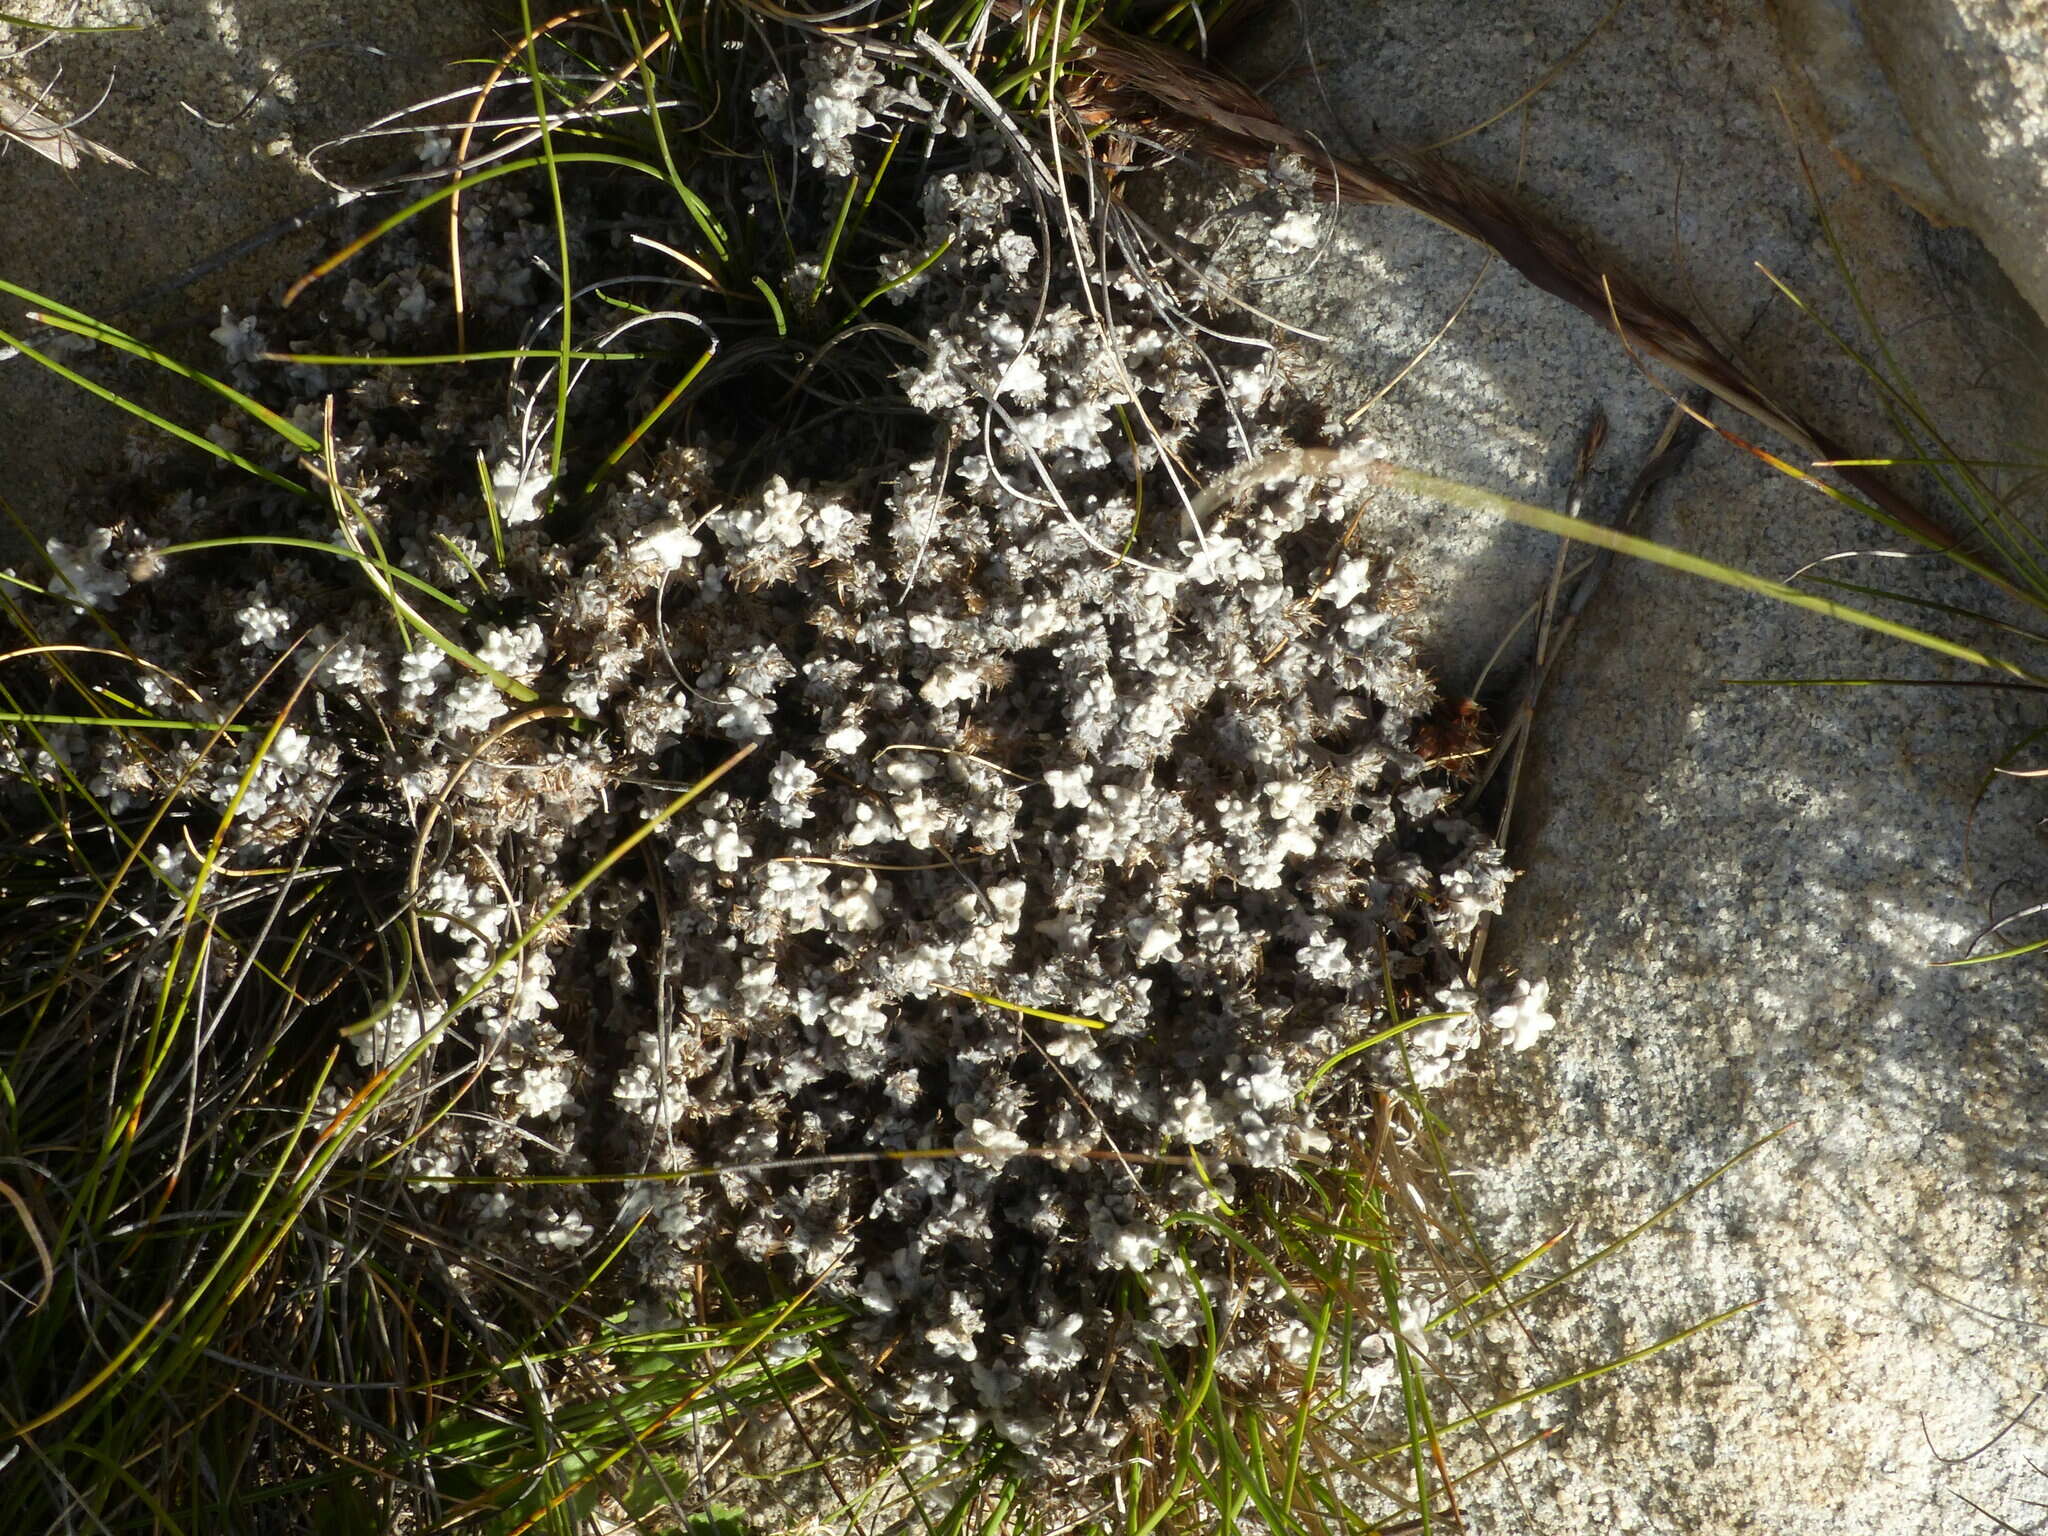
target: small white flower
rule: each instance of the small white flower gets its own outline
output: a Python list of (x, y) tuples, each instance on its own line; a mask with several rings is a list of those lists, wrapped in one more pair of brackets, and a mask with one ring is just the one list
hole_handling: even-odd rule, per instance
[(956, 1291), (947, 1297), (947, 1316), (943, 1322), (927, 1330), (925, 1337), (936, 1353), (968, 1362), (974, 1361), (978, 1354), (977, 1336), (983, 1325), (983, 1317), (978, 1308), (963, 1294)]
[(1109, 455), (1102, 442), (1112, 427), (1108, 401), (1091, 399), (1061, 408), (1016, 416), (1013, 429), (1008, 435), (1019, 456), (1036, 455), (1045, 459), (1064, 451), (1078, 454), (1082, 467), (1095, 468), (1109, 464)]
[[(1291, 1149), (1286, 1126), (1271, 1125), (1259, 1114), (1248, 1112), (1241, 1116), (1238, 1127), (1238, 1138), (1243, 1148), (1245, 1158), (1252, 1166), (1260, 1168), (1277, 1168), (1285, 1166), (1291, 1161)], [(1419, 1086), (1430, 1086), (1422, 1081), (1423, 1073), (1418, 1065), (1416, 1076)]]
[(149, 853), (150, 864), (168, 881), (181, 889), (193, 865), (192, 857), (183, 845), (166, 842), (154, 846)]
[(1202, 1316), (1197, 1304), (1197, 1292), (1180, 1265), (1165, 1265), (1141, 1275), (1140, 1283), (1145, 1293), (1149, 1314), (1147, 1326), (1169, 1342), (1186, 1342), (1200, 1325)]
[(1049, 938), (1064, 954), (1078, 956), (1085, 952), (1093, 931), (1092, 924), (1087, 914), (1069, 912), (1060, 914), (1034, 924), (1034, 931)]
[(967, 1129), (955, 1136), (954, 1149), (968, 1160), (999, 1170), (1012, 1158), (1028, 1151), (1029, 1143), (1011, 1129), (988, 1119), (963, 1115)]
[(849, 811), (845, 837), (848, 846), (863, 847), (893, 838), (896, 834), (896, 825), (893, 813), (889, 806), (863, 800), (855, 803)]
[(762, 908), (782, 915), (789, 933), (800, 933), (823, 927), (825, 922), (824, 891), (830, 872), (822, 865), (779, 858), (767, 864), (763, 871), (760, 898)]
[(124, 573), (107, 569), (101, 562), (110, 550), (114, 533), (110, 528), (94, 529), (83, 544), (74, 546), (55, 539), (47, 541), (45, 549), (60, 575), (47, 588), (52, 595), (100, 608), (109, 607), (112, 599), (128, 591), (130, 581)]
[(731, 739), (743, 742), (765, 739), (770, 733), (769, 719), (773, 706), (758, 696), (740, 687), (732, 686), (725, 689), (725, 702), (716, 719), (716, 727)]
[(1151, 1268), (1156, 1262), (1163, 1245), (1163, 1235), (1150, 1222), (1117, 1231), (1104, 1245), (1104, 1256), (1115, 1266), (1141, 1273)]
[(856, 1298), (871, 1315), (885, 1315), (896, 1310), (897, 1303), (886, 1277), (880, 1270), (868, 1270), (864, 1275)]
[(592, 1225), (580, 1212), (572, 1210), (565, 1213), (548, 1212), (549, 1224), (537, 1227), (533, 1233), (534, 1240), (543, 1245), (566, 1251), (582, 1247), (595, 1234)]
[(398, 301), (392, 308), (392, 317), (409, 325), (417, 325), (424, 320), (431, 307), (431, 301), (424, 285), (416, 275), (405, 278)]
[(1040, 255), (1039, 241), (1019, 231), (1005, 231), (996, 236), (995, 253), (1006, 274), (1014, 279), (1023, 277)]
[(1426, 1331), (1427, 1311), (1412, 1316), (1398, 1299), (1389, 1303), (1389, 1320), (1411, 1353), (1426, 1361), (1430, 1359), (1431, 1353)]
[(1157, 1224), (1141, 1218), (1125, 1224), (1099, 1202), (1090, 1199), (1091, 1239), (1107, 1264), (1142, 1275), (1156, 1266), (1164, 1247), (1166, 1234)]
[(644, 526), (627, 547), (626, 556), (634, 563), (654, 566), (664, 571), (674, 571), (685, 561), (700, 554), (703, 546), (683, 522), (674, 518), (663, 518)]
[(1401, 1040), (1406, 1049), (1416, 1086), (1427, 1089), (1439, 1086), (1447, 1080), (1458, 1061), (1478, 1040), (1477, 1016), (1469, 1012), (1453, 1012), (1447, 1018), (1416, 1025), (1403, 1033)]
[(1028, 1330), (1022, 1338), (1025, 1371), (1041, 1374), (1055, 1374), (1069, 1370), (1080, 1362), (1083, 1352), (1079, 1336), (1084, 1325), (1084, 1317), (1074, 1313), (1049, 1328)]
[(1048, 381), (1037, 360), (1028, 352), (1019, 352), (1005, 366), (996, 386), (996, 392), (1024, 402), (1033, 402), (1043, 399)]
[(1140, 916), (1132, 919), (1126, 924), (1126, 932), (1135, 949), (1135, 964), (1144, 966), (1162, 958), (1178, 960), (1180, 952), (1178, 947), (1182, 934), (1179, 925), (1169, 916)]
[(1058, 604), (1047, 601), (1030, 600), (1022, 604), (1018, 612), (1017, 631), (1018, 644), (1027, 647), (1036, 645), (1060, 631), (1065, 626), (1066, 616)]
[(359, 687), (374, 681), (376, 663), (369, 650), (362, 642), (350, 639), (333, 646), (319, 666), (319, 680), (328, 687)]
[(550, 1120), (557, 1117), (571, 1101), (569, 1072), (562, 1064), (550, 1062), (527, 1067), (519, 1076), (514, 1085), (514, 1100), (520, 1114)]
[(919, 696), (937, 709), (975, 698), (987, 685), (981, 668), (969, 662), (955, 661), (943, 664), (920, 688)]
[(305, 762), (312, 738), (288, 725), (280, 728), (270, 744), (267, 762), (286, 769), (296, 768)]
[(483, 732), (509, 710), (509, 705), (495, 687), (484, 677), (466, 677), (449, 689), (435, 713), (435, 725), (445, 733)]
[(1050, 1035), (1041, 1042), (1041, 1048), (1046, 1056), (1071, 1070), (1092, 1068), (1100, 1063), (1100, 1055), (1094, 1040), (1094, 1031), (1078, 1027), (1066, 1027)]
[(291, 623), (290, 611), (257, 597), (235, 613), (235, 618), (245, 647), (253, 649), (277, 650), (282, 648)]
[(880, 887), (875, 875), (870, 871), (858, 879), (849, 877), (841, 881), (838, 892), (826, 904), (826, 910), (840, 927), (849, 932), (872, 931), (881, 928), (889, 898), (885, 888)]
[(1322, 595), (1336, 610), (1346, 609), (1369, 591), (1371, 582), (1371, 563), (1366, 557), (1354, 557), (1344, 562), (1333, 572), (1323, 588)]
[(771, 479), (755, 504), (744, 505), (713, 514), (709, 524), (730, 550), (737, 554), (757, 545), (794, 549), (805, 541), (805, 495), (790, 488), (779, 474)]
[(483, 641), (475, 654), (485, 665), (522, 682), (529, 682), (540, 671), (545, 662), (546, 652), (545, 640), (539, 625), (530, 623), (516, 629), (502, 626), (490, 626), (485, 629)]
[(818, 774), (807, 764), (789, 752), (783, 752), (769, 773), (770, 815), (781, 825), (794, 828), (814, 815), (807, 802), (818, 780)]
[(426, 687), (426, 691), (431, 692), (431, 684), (447, 677), (450, 671), (449, 658), (443, 650), (429, 642), (422, 641), (402, 658), (399, 664), (398, 675), (401, 686), (407, 688)]
[(1263, 361), (1247, 369), (1233, 371), (1226, 375), (1226, 388), (1231, 399), (1240, 411), (1250, 412), (1258, 410), (1265, 402), (1273, 384), (1273, 370), (1267, 362)]
[(872, 1048), (880, 1044), (889, 1029), (889, 1016), (875, 1001), (871, 994), (864, 993), (842, 1002), (827, 1015), (826, 1024), (830, 1033), (856, 1049)]
[[(557, 1006), (558, 1000), (549, 988), (545, 979), (535, 976), (524, 976), (502, 1009), (506, 1017), (516, 1022), (532, 1022)], [(500, 907), (495, 915), (501, 920), (506, 914)]]
[(1246, 1103), (1259, 1112), (1266, 1113), (1284, 1106), (1293, 1099), (1295, 1090), (1282, 1065), (1270, 1056), (1253, 1056), (1245, 1062), (1242, 1075), (1236, 1079), (1235, 1088)]
[[(1025, 882), (1017, 880), (994, 883), (987, 887), (985, 892), (989, 908), (993, 909), (995, 925), (1005, 935), (1015, 934), (1021, 928), (1023, 911), (1028, 892)], [(977, 915), (982, 910), (977, 906)]]
[(827, 501), (810, 508), (805, 520), (806, 532), (822, 556), (844, 559), (853, 557), (862, 530), (863, 520), (855, 510), (835, 501)]
[(1510, 1049), (1518, 1052), (1527, 1050), (1556, 1025), (1556, 1019), (1543, 1007), (1547, 999), (1548, 983), (1540, 980), (1532, 983), (1526, 979), (1517, 979), (1509, 1000), (1489, 1013), (1488, 1022)]
[(1280, 1322), (1271, 1337), (1271, 1344), (1287, 1363), (1297, 1368), (1306, 1367), (1313, 1350), (1315, 1335), (1301, 1318), (1287, 1318)]
[(920, 792), (894, 803), (891, 809), (898, 833), (909, 846), (918, 849), (931, 848), (934, 832), (943, 835), (950, 826), (942, 811)]
[(1347, 949), (1341, 937), (1332, 932), (1325, 932), (1310, 938), (1297, 949), (1297, 959), (1305, 975), (1327, 982), (1342, 982), (1349, 979), (1352, 969)]
[(707, 818), (701, 835), (691, 852), (723, 873), (736, 873), (741, 859), (751, 856), (753, 849), (735, 822)]
[(1318, 233), (1315, 213), (1312, 208), (1301, 208), (1276, 221), (1268, 231), (1267, 242), (1276, 249), (1287, 252), (1300, 252), (1312, 247), (1317, 243)]
[(1055, 808), (1085, 808), (1091, 803), (1092, 795), (1088, 786), (1094, 772), (1088, 764), (1082, 763), (1070, 768), (1048, 770), (1043, 778), (1052, 795)]
[(544, 511), (541, 501), (552, 481), (552, 476), (545, 466), (508, 458), (493, 467), (491, 474), (493, 500), (501, 520), (509, 527), (538, 520)]
[(790, 97), (787, 83), (780, 79), (771, 79), (753, 88), (751, 100), (757, 113), (766, 121), (779, 124), (787, 122), (791, 115)]
[(427, 1031), (428, 1019), (417, 1007), (401, 1004), (379, 1019), (368, 1028), (354, 1034), (351, 1039), (359, 1064), (366, 1068), (379, 1068), (393, 1063)]
[(266, 350), (267, 342), (258, 329), (255, 317), (249, 316), (236, 320), (227, 308), (222, 306), (220, 325), (209, 334), (220, 347), (231, 365), (251, 361)]
[(1264, 792), (1269, 802), (1269, 814), (1276, 820), (1283, 822), (1296, 822), (1314, 814), (1314, 797), (1312, 785), (1296, 780), (1271, 782), (1265, 785)]
[(1196, 1081), (1185, 1092), (1169, 1094), (1167, 1113), (1160, 1126), (1170, 1139), (1196, 1144), (1213, 1140), (1224, 1128), (1209, 1100), (1205, 1086)]

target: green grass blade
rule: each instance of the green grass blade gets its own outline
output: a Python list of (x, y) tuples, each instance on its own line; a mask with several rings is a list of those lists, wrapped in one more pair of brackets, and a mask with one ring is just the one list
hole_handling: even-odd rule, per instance
[[(26, 316), (30, 321), (76, 334), (148, 361), (165, 371), (193, 383), (222, 398), (304, 453), (318, 451), (319, 441), (276, 412), (219, 379), (189, 366), (101, 322), (77, 319), (43, 310), (30, 310)], [(28, 292), (0, 279), (0, 290), (34, 299)]]
[(1644, 1232), (1793, 1128), (1799, 1122), (1793, 1121), (1766, 1134), (1742, 1149), (1649, 1216), (1562, 1274), (1456, 1330), (1451, 1337), (1459, 1337), (1562, 1286), (1623, 1248)]
[(140, 419), (182, 442), (295, 495), (312, 497), (312, 490), (213, 442), (202, 435), (178, 425), (66, 366), (4, 330), (0, 330), (0, 344), (10, 346), (87, 393), (107, 402)]
[(460, 180), (441, 187), (392, 214), (305, 273), (287, 289), (282, 302), (289, 306), (314, 282), (332, 273), (360, 252), (427, 209), (492, 180), (533, 169), (574, 164), (604, 164), (661, 179), (661, 173), (641, 161), (613, 153), (598, 151), (557, 152), (551, 157), (527, 157), (463, 174)]
[(1929, 962), (1932, 968), (1958, 968), (2009, 960), (2040, 951), (2048, 946), (2048, 936), (2044, 938), (2000, 951), (1979, 956), (1971, 956), (1950, 960)]
[(91, 35), (105, 33), (139, 32), (145, 29), (142, 23), (102, 24), (64, 24), (0, 12), (0, 23), (42, 33), (69, 35)]
[(717, 348), (715, 340), (697, 360), (610, 452), (591, 477), (585, 488), (586, 495), (593, 491), (628, 452), (673, 406), (715, 356)]
[[(539, 359), (557, 360), (562, 354), (559, 349), (501, 348), (434, 354), (374, 355), (368, 354), (262, 353), (264, 361), (340, 367), (418, 367), (463, 365), (489, 361), (525, 361)], [(574, 361), (593, 362), (653, 359), (661, 354), (636, 352), (571, 350), (567, 355)]]
[(1870, 630), (1951, 657), (2035, 683), (2048, 682), (2046, 678), (2002, 658), (1884, 618), (1710, 560), (1582, 520), (1566, 518), (1554, 512), (1458, 482), (1377, 460), (1365, 470), (1374, 483), (1491, 515), (1575, 541), (1590, 544)]
[(560, 167), (554, 143), (554, 131), (539, 63), (538, 35), (534, 28), (531, 0), (520, 0), (526, 67), (533, 95), (541, 148), (539, 159), (545, 171), (555, 224), (558, 271), (562, 294), (555, 380), (555, 405), (549, 467), (551, 485), (560, 483), (568, 425), (573, 321), (573, 285), (569, 225), (563, 197)]
[(372, 568), (383, 578), (408, 586), (466, 616), (469, 608), (430, 583), (394, 565), (372, 559), (357, 550), (323, 541), (294, 536), (270, 535), (240, 535), (193, 540), (163, 547), (155, 553), (162, 556), (241, 546), (269, 546), (321, 553)]
[(1716, 1327), (1761, 1305), (1761, 1299), (1740, 1304), (1687, 1327), (1665, 1338), (1597, 1366), (1565, 1376), (1545, 1385), (1518, 1393), (1442, 1426), (1441, 1433), (1447, 1435), (1487, 1420), (1513, 1408), (1569, 1388), (1577, 1386), (1656, 1355), (1692, 1337)]

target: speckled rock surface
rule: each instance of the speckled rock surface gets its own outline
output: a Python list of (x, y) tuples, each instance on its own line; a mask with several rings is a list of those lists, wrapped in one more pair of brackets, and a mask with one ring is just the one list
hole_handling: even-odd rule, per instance
[[(2037, 964), (1937, 971), (1987, 920), (2039, 899), (2048, 872), (2026, 783), (2001, 782), (1970, 818), (1982, 777), (2042, 716), (2023, 696), (1991, 691), (1743, 687), (1724, 679), (1959, 676), (1936, 657), (1655, 569), (1614, 567), (1546, 705), (1513, 858), (1526, 869), (1491, 955), (1548, 977), (1564, 1021), (1550, 1049), (1504, 1065), (1448, 1106), (1478, 1223), (1501, 1256), (1572, 1223), (1571, 1258), (1587, 1257), (1757, 1138), (1791, 1122), (1782, 1138), (1679, 1213), (1497, 1334), (1503, 1361), (1525, 1384), (1557, 1379), (1746, 1301), (1761, 1304), (1725, 1327), (1493, 1430), (1502, 1449), (1543, 1423), (1565, 1433), (1461, 1489), (1475, 1529), (1527, 1532), (1759, 1531), (1870, 1536), (1980, 1528), (1964, 1498), (2025, 1529), (2043, 1496), (2043, 1428), (2019, 1417), (2041, 1383), (2048, 1293), (2038, 1215), (2048, 1194), (2038, 1133), (2048, 1106)], [(1839, 323), (1853, 323), (1780, 114), (1768, 22), (1740, 7), (1649, 3), (1623, 8), (1529, 105), (1446, 150), (1616, 252), (1656, 292), (1738, 339), (1759, 375), (1847, 439), (1879, 451), (1892, 441), (1859, 372), (1771, 294), (1751, 263), (1767, 264)], [(1412, 215), (1370, 208), (1323, 218), (1312, 250), (1265, 252), (1259, 300), (1282, 319), (1334, 337), (1325, 387), (1341, 413), (1391, 380), (1478, 285), (1447, 334), (1361, 425), (1416, 465), (1555, 506), (1588, 413), (1602, 407), (1615, 428), (1587, 512), (1603, 517), (1669, 407), (1597, 328)], [(1605, 6), (1591, 0), (1481, 16), (1422, 3), (1318, 6), (1308, 36), (1321, 88), (1297, 71), (1274, 92), (1334, 146), (1440, 141), (1500, 114), (1599, 21)], [(1865, 297), (1958, 445), (1990, 457), (2045, 439), (2023, 310), (1968, 234), (1933, 229), (1874, 182), (1849, 185), (1812, 145), (1829, 217), (1853, 254)], [(1652, 502), (1649, 535), (1780, 578), (1816, 557), (1895, 541), (1712, 440)], [(1444, 684), (1462, 689), (1549, 573), (1544, 541), (1383, 497), (1373, 516), (1409, 522)], [(1927, 562), (1858, 560), (1841, 573), (1956, 601), (1971, 593)]]
[(2036, 0), (1789, 0), (1775, 8), (1793, 75), (1806, 91), (1831, 146), (1851, 163), (1888, 182), (1929, 215), (1975, 229), (2037, 311), (2048, 315), (2048, 7)]
[[(28, 20), (137, 29), (94, 36), (47, 35), (0, 24), (0, 87), (60, 122), (90, 111), (76, 131), (133, 163), (132, 170), (86, 154), (68, 171), (20, 143), (0, 143), (0, 276), (154, 338), (172, 352), (203, 357), (221, 304), (272, 295), (320, 254), (324, 223), (279, 240), (159, 302), (114, 316), (114, 308), (331, 195), (306, 160), (320, 145), (382, 114), (455, 88), (472, 78), (448, 61), (497, 51), (482, 5), (462, 0), (344, 0), (308, 5), (289, 0), (21, 0), (7, 10)], [(120, 454), (119, 414), (19, 359), (0, 363), (0, 477), (9, 501), (36, 527), (55, 526), (65, 494)], [(109, 376), (165, 407), (180, 403), (144, 365)], [(389, 148), (319, 159), (327, 171), (377, 169), (403, 152)]]

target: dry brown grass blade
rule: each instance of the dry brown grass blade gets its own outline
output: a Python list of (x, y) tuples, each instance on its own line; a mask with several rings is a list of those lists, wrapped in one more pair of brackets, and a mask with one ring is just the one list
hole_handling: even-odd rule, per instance
[[(1389, 150), (1373, 161), (1337, 157), (1287, 123), (1258, 94), (1208, 64), (1160, 43), (1099, 24), (1083, 32), (1063, 77), (1069, 103), (1090, 126), (1128, 127), (1182, 146), (1224, 164), (1263, 173), (1275, 154), (1297, 158), (1312, 170), (1318, 195), (1327, 200), (1405, 207), (1489, 248), (1537, 288), (1565, 301), (1615, 333), (1631, 351), (1662, 364), (1783, 437), (1815, 460), (1850, 458), (1792, 409), (1775, 400), (1739, 363), (1725, 355), (1686, 317), (1661, 303), (1621, 271), (1516, 199), (1430, 152)], [(1939, 551), (1954, 549), (1960, 541), (1866, 468), (1837, 467), (1837, 475), (1911, 535)], [(1030, 0), (999, 0), (997, 11), (1021, 22), (1033, 8)]]
[(48, 103), (40, 96), (31, 103), (7, 85), (0, 85), (0, 139), (19, 143), (68, 172), (76, 170), (87, 156), (127, 169), (137, 169), (134, 162), (77, 132), (74, 122), (60, 121), (44, 114), (39, 108)]

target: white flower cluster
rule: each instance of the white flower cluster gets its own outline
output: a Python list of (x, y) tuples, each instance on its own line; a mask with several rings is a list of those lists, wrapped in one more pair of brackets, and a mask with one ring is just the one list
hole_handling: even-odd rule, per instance
[(52, 594), (90, 607), (105, 608), (129, 589), (130, 581), (125, 571), (109, 567), (108, 558), (115, 536), (115, 530), (103, 527), (92, 530), (84, 542), (75, 546), (52, 538), (44, 546), (57, 575), (47, 588)]
[[(993, 1429), (1044, 1466), (1100, 1465), (1125, 1427), (1164, 1400), (1157, 1358), (1227, 1316), (1246, 1376), (1302, 1354), (1300, 1319), (1179, 1214), (1210, 1210), (1353, 1130), (1346, 1095), (1311, 1103), (1305, 1085), (1331, 1053), (1383, 1025), (1382, 943), (1401, 977), (1442, 976), (1509, 879), (1497, 849), (1454, 820), (1408, 740), (1433, 696), (1406, 638), (1391, 560), (1352, 543), (1353, 503), (1336, 484), (1269, 488), (1203, 522), (1188, 512), (1196, 482), (1279, 445), (1294, 406), (1258, 345), (1187, 342), (1196, 297), (1100, 254), (1080, 273), (1004, 166), (1003, 141), (959, 132), (912, 210), (921, 280), (890, 295), (923, 350), (893, 355), (898, 401), (885, 450), (825, 475), (711, 436), (653, 444), (561, 530), (522, 399), (452, 387), (408, 434), (392, 406), (422, 386), (397, 369), (337, 400), (336, 440), (379, 544), (413, 577), (472, 598), (459, 614), (419, 602), (438, 638), (393, 623), (392, 603), (292, 547), (229, 576), (177, 566), (147, 585), (163, 665), (197, 691), (164, 704), (198, 717), (249, 690), (302, 625), (303, 714), (252, 773), (247, 752), (194, 772), (188, 794), (220, 803), (244, 782), (245, 860), (275, 859), (310, 827), (319, 858), (386, 893), (421, 947), (411, 990), (352, 1038), (361, 1068), (388, 1067), (473, 990), (431, 1050), (474, 1097), (406, 1152), (422, 1175), (725, 1169), (679, 1183), (451, 1192), (476, 1240), (567, 1254), (639, 1222), (613, 1277), (666, 1306), (705, 1260), (768, 1267), (853, 1315), (851, 1372), (879, 1411), (931, 1445)], [(893, 70), (839, 44), (808, 56), (802, 108), (774, 81), (753, 94), (758, 114), (833, 177), (873, 167), (886, 115), (931, 110)], [(1404, 1038), (1418, 1080), (1440, 1081), (1480, 1036), (1474, 1001)], [(657, 814), (662, 827), (562, 919), (528, 931), (565, 885)], [(111, 535), (54, 556), (83, 601), (122, 599)], [(764, 204), (759, 249), (780, 250), (785, 226), (826, 240), (837, 195), (808, 175), (810, 214)], [(1542, 989), (1527, 985), (1486, 1019), (1517, 1050), (1549, 1028)], [(339, 314), (366, 328), (412, 291), (371, 269)], [(323, 540), (323, 508), (278, 501), (277, 531)], [(755, 752), (673, 816), (676, 794), (742, 746)], [(447, 443), (488, 443), (495, 527), (468, 459)], [(203, 496), (162, 520), (178, 535), (207, 526)], [(526, 237), (469, 213), (472, 245)]]
[(885, 116), (913, 113), (929, 116), (933, 107), (905, 80), (893, 80), (857, 47), (838, 45), (809, 52), (802, 67), (809, 92), (799, 117), (793, 117), (789, 89), (780, 77), (763, 83), (751, 95), (756, 109), (771, 127), (783, 131), (807, 155), (811, 166), (833, 176), (850, 176), (856, 168), (855, 137), (863, 130), (876, 127)]

